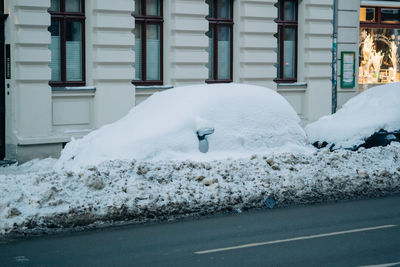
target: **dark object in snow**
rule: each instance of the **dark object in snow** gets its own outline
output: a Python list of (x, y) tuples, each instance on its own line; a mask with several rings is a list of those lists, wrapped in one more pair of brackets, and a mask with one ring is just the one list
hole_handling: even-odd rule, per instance
[(208, 141), (206, 138), (206, 136), (211, 134), (214, 133), (214, 128), (203, 128), (199, 130), (197, 130), (197, 136), (199, 140), (199, 151), (203, 153), (207, 153), (209, 149), (209, 146)]
[[(382, 129), (380, 130), (364, 140), (366, 141), (360, 145), (351, 147), (344, 149), (355, 151), (359, 149), (360, 147), (369, 148), (379, 146), (385, 146), (389, 145), (392, 141), (395, 141), (400, 142), (400, 130), (392, 131), (393, 132), (388, 132)], [(335, 144), (330, 144), (325, 141), (318, 141), (313, 143), (313, 146), (320, 149), (320, 148), (324, 148), (329, 146), (330, 151), (333, 151), (338, 149), (339, 148), (335, 148)]]
[(264, 202), (267, 207), (271, 209), (274, 208), (274, 207), (276, 203), (277, 202), (273, 199), (275, 198), (269, 197), (264, 201)]
[(0, 167), (3, 166), (8, 166), (13, 165), (17, 163), (15, 160), (11, 160), (3, 159), (5, 160), (0, 160)]
[(395, 141), (400, 142), (400, 130), (389, 132), (386, 131), (381, 129), (380, 131), (375, 133), (371, 136), (365, 140), (365, 143), (360, 145), (357, 149), (360, 147), (370, 148), (376, 146), (385, 146), (389, 145), (392, 141)]
[[(317, 141), (312, 144), (312, 145), (317, 148), (319, 149), (327, 147), (329, 144), (329, 143), (328, 143), (325, 141)], [(330, 144), (331, 145), (329, 147), (330, 151), (333, 151), (334, 149), (335, 144)]]

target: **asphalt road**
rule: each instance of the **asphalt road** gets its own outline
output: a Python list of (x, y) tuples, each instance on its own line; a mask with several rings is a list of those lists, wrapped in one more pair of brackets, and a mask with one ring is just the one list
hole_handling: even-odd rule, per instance
[(219, 215), (206, 218), (186, 220), (178, 222), (117, 227), (94, 231), (16, 240), (0, 243), (0, 266), (366, 266), (370, 265), (391, 266), (400, 266), (400, 195), (386, 198), (367, 200), (333, 203), (308, 206), (246, 212), (239, 214)]

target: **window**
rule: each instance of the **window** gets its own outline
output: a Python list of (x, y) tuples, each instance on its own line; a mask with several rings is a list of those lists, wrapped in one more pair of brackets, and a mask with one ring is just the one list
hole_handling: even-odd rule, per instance
[(135, 54), (135, 61), (134, 65), (135, 71), (135, 78), (133, 82), (136, 85), (163, 85), (163, 11), (162, 0), (135, 0), (135, 11), (133, 15), (135, 19), (135, 30), (134, 28), (135, 40), (134, 48)]
[(80, 86), (85, 85), (85, 26), (84, 0), (51, 0), (51, 6), (48, 11), (51, 15), (51, 25), (48, 29), (51, 34), (51, 42), (49, 46), (51, 53), (51, 61), (49, 65), (51, 69), (51, 81), (48, 83), (52, 86)]
[(366, 7), (360, 7), (360, 38), (359, 42), (360, 46), (359, 84), (379, 83), (400, 82), (400, 76), (400, 8)]
[(209, 74), (209, 79), (205, 81), (208, 83), (231, 82), (233, 69), (232, 65), (233, 53), (233, 4), (232, 0), (206, 0), (206, 2), (209, 6), (209, 15), (206, 17), (209, 22), (209, 31), (206, 33), (209, 38), (209, 46), (208, 50), (209, 54), (209, 60), (208, 64)]
[(278, 40), (277, 59), (278, 59), (277, 66), (277, 78), (273, 81), (281, 83), (297, 82), (297, 45), (298, 19), (297, 0), (281, 0), (277, 3), (278, 7), (278, 17), (275, 21), (278, 25), (278, 32), (276, 36)]

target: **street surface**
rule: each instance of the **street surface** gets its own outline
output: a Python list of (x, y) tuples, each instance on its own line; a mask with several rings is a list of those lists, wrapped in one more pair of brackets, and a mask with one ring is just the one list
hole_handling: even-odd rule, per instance
[(245, 212), (238, 214), (219, 215), (198, 219), (191, 219), (169, 223), (124, 226), (93, 231), (15, 240), (0, 243), (0, 266), (218, 266), (367, 266), (371, 265), (386, 266), (400, 266), (400, 195), (386, 198), (323, 204), (307, 206)]

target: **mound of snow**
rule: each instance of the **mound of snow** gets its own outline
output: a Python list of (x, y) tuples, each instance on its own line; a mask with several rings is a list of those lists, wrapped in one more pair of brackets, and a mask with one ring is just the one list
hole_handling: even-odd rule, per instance
[(306, 126), (305, 130), (310, 143), (326, 141), (327, 143), (334, 144), (336, 148), (351, 148), (364, 143), (365, 139), (381, 129), (385, 130), (389, 132), (400, 129), (400, 83), (391, 83), (369, 89), (349, 100), (337, 113), (327, 116), (322, 117), (317, 121)]
[[(240, 84), (221, 84), (207, 85), (200, 85), (180, 87), (155, 94), (133, 109), (124, 117), (118, 121), (103, 127), (78, 140), (73, 140), (65, 147), (57, 164), (57, 168), (74, 169), (89, 165), (94, 165), (107, 160), (157, 160), (172, 159), (209, 160), (230, 157), (239, 157), (257, 153), (263, 153), (272, 148), (293, 147), (301, 147), (305, 145), (305, 134), (299, 123), (300, 119), (285, 99), (277, 93), (267, 88)], [(207, 137), (210, 149), (206, 155), (198, 151), (199, 142), (196, 134), (197, 130), (205, 127), (211, 127), (215, 129), (214, 133)]]
[(2, 236), (14, 233), (26, 234), (62, 230), (91, 225), (102, 227), (114, 221), (141, 222), (174, 219), (192, 214), (202, 215), (224, 210), (237, 210), (265, 206), (264, 202), (267, 197), (273, 197), (276, 201), (277, 206), (312, 203), (331, 200), (381, 196), (400, 192), (400, 143), (394, 143), (385, 147), (375, 147), (371, 149), (361, 149), (355, 152), (340, 149), (332, 152), (326, 149), (293, 153), (277, 153), (266, 155), (254, 155), (247, 158), (201, 162), (189, 161), (107, 161), (95, 166), (80, 169), (79, 172), (67, 171), (55, 171), (51, 168), (51, 160), (33, 162), (22, 166), (0, 167), (0, 244)]

